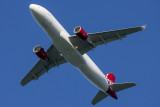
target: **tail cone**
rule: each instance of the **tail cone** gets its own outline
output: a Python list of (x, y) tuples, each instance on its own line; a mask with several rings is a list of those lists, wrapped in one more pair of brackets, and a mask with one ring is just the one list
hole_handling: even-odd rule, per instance
[(109, 87), (106, 93), (112, 97), (117, 100), (118, 98), (115, 92)]

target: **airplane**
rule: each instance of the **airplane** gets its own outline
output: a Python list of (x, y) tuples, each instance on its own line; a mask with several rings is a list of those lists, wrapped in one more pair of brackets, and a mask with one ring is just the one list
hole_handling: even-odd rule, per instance
[(79, 26), (75, 27), (74, 31), (75, 35), (71, 36), (48, 10), (41, 6), (36, 4), (30, 4), (30, 6), (29, 7), (32, 15), (36, 21), (41, 27), (49, 36), (51, 40), (53, 43), (46, 52), (43, 50), (45, 49), (38, 45), (33, 48), (33, 51), (40, 59), (25, 77), (21, 80), (20, 85), (24, 86), (28, 83), (33, 80), (38, 80), (38, 78), (46, 72), (47, 72), (53, 67), (57, 67), (62, 64), (68, 62), (78, 69), (87, 79), (97, 87), (99, 88), (99, 91), (92, 101), (93, 106), (108, 96), (110, 96), (114, 98), (114, 99), (118, 99), (116, 92), (132, 87), (136, 85), (134, 82), (122, 83), (115, 83), (115, 77), (113, 73), (111, 73), (104, 75), (102, 72), (86, 53), (91, 50), (92, 50), (98, 46), (104, 44), (117, 40), (120, 40), (124, 38), (128, 35), (145, 29), (147, 25), (136, 27), (134, 27), (117, 30), (94, 33), (91, 33), (87, 34), (81, 26)]

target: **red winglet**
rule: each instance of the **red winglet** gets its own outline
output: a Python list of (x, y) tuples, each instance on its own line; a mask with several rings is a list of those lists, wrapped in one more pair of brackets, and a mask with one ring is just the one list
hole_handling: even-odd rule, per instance
[(144, 30), (147, 26), (148, 25), (145, 25), (141, 26), (142, 30)]

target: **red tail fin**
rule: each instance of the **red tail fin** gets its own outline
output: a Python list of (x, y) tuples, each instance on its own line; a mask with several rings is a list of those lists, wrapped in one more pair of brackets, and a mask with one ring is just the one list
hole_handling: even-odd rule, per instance
[(110, 84), (111, 86), (114, 82), (115, 84), (115, 77), (113, 73), (108, 73), (110, 74), (106, 74), (105, 76), (108, 80), (109, 86), (108, 91), (107, 89), (106, 93), (115, 99), (117, 99), (118, 98), (114, 90), (111, 89)]
[(113, 73), (108, 73), (110, 74), (106, 74), (105, 77), (114, 83), (115, 83), (115, 75), (114, 77)]
[(116, 91), (114, 91), (109, 87), (106, 93), (112, 97), (117, 100), (118, 98), (115, 92)]

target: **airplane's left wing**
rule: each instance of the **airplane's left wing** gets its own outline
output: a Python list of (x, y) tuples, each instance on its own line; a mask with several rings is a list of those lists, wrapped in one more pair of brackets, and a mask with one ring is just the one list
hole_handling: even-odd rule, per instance
[(30, 71), (22, 80), (20, 84), (23, 86), (30, 82), (30, 81), (35, 80), (36, 80), (42, 75), (46, 72), (47, 72), (53, 67), (55, 67), (67, 62), (64, 58), (65, 57), (61, 56), (57, 49), (56, 49), (54, 45), (51, 45), (49, 49), (46, 51), (48, 58), (48, 60), (46, 61), (40, 59)]
[(89, 44), (86, 39), (85, 41), (83, 40), (82, 40), (76, 36), (72, 36), (69, 38), (71, 42), (82, 55), (86, 53), (94, 48), (99, 45), (106, 44), (113, 41), (122, 39), (126, 37), (126, 35), (127, 35), (140, 31), (145, 29), (146, 25), (138, 27), (127, 28), (118, 30), (117, 30), (102, 32), (88, 34), (88, 40), (90, 40), (94, 45), (95, 46), (89, 45)]

